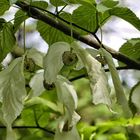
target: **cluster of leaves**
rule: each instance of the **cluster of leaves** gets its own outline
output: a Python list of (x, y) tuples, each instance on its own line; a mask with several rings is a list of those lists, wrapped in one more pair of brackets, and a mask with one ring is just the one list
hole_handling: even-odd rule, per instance
[[(0, 117), (1, 123), (7, 128), (6, 140), (14, 140), (19, 137), (19, 139), (38, 139), (59, 140), (63, 139), (70, 140), (104, 139), (107, 138), (111, 140), (114, 139), (118, 139), (125, 140), (126, 138), (131, 139), (140, 139), (135, 133), (127, 133), (124, 129), (134, 125), (139, 125), (139, 118), (112, 121), (94, 126), (90, 126), (83, 123), (76, 124), (80, 121), (80, 116), (78, 113), (78, 96), (72, 81), (77, 77), (84, 75), (89, 78), (89, 88), (91, 89), (92, 97), (92, 103), (96, 105), (101, 104), (105, 104), (112, 112), (115, 111), (110, 94), (110, 88), (108, 82), (107, 76), (103, 68), (102, 63), (103, 62), (107, 63), (111, 75), (115, 90), (115, 99), (123, 112), (121, 116), (130, 117), (140, 112), (139, 95), (140, 83), (137, 83), (132, 89), (129, 96), (129, 101), (127, 101), (122, 85), (114, 64), (111, 54), (102, 47), (98, 50), (82, 48), (80, 44), (73, 39), (73, 34), (71, 30), (71, 36), (67, 36), (62, 32), (41, 21), (37, 20), (37, 24), (36, 29), (40, 34), (44, 40), (48, 43), (49, 47), (47, 54), (42, 53), (33, 48), (27, 50), (25, 45), (19, 46), (18, 38), (16, 38), (16, 34), (21, 28), (21, 24), (30, 17), (30, 8), (27, 13), (19, 9), (15, 14), (14, 22), (5, 20), (4, 18), (0, 18), (0, 61), (1, 65), (0, 78), (0, 100), (1, 104), (0, 109)], [(30, 6), (43, 12), (57, 21), (61, 21), (69, 27), (69, 28), (74, 29), (82, 35), (95, 34), (99, 28), (101, 28), (111, 16), (116, 16), (123, 19), (133, 25), (136, 29), (140, 30), (140, 21), (130, 9), (118, 6), (119, 2), (111, 0), (102, 0), (99, 4), (93, 0), (50, 0), (48, 4), (46, 1), (10, 0), (0, 0), (0, 16), (4, 15), (5, 11), (6, 11), (15, 4), (20, 3), (25, 3), (30, 5)], [(120, 52), (126, 55), (140, 64), (140, 51), (139, 46), (140, 40), (138, 37), (133, 39), (129, 40), (120, 48)], [(13, 58), (8, 66), (3, 66), (3, 61), (10, 52), (13, 56)], [(12, 128), (12, 124), (16, 128), (31, 128), (22, 130), (23, 135), (20, 134), (20, 130), (15, 134)], [(75, 6), (75, 9), (71, 14), (68, 10), (64, 10), (69, 6)], [(127, 136), (117, 130), (117, 128), (113, 131), (113, 127), (121, 127)], [(100, 63), (96, 58), (98, 55), (100, 59)], [(25, 135), (29, 135), (26, 138), (20, 138)], [(54, 7), (55, 12), (51, 12)], [(51, 5), (53, 8), (49, 11)], [(120, 63), (120, 66), (125, 64)], [(4, 139), (5, 135), (1, 138)]]

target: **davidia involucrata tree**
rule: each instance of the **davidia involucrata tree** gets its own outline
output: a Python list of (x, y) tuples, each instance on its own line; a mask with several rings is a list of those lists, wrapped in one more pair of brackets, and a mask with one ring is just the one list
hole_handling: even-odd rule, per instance
[[(102, 26), (108, 23), (112, 17), (125, 20), (140, 32), (140, 20), (133, 11), (121, 4), (121, 1), (111, 0), (102, 0), (98, 1), (94, 0), (0, 0), (0, 140), (34, 140), (38, 139), (45, 140), (109, 140), (139, 140), (140, 138), (138, 131), (140, 122), (139, 114), (140, 112), (140, 88), (139, 75), (137, 75), (137, 83), (132, 88), (125, 86), (117, 70), (126, 70), (131, 69), (140, 71), (140, 38), (133, 38), (128, 40), (120, 47), (119, 51), (113, 50), (113, 46), (107, 47), (96, 34), (98, 30), (103, 35), (102, 30)], [(27, 44), (28, 34), (33, 32), (38, 32), (42, 38), (48, 45), (48, 51), (44, 52), (33, 46), (31, 47)], [(30, 19), (35, 19), (33, 23), (29, 24), (26, 21)], [(113, 57), (117, 60), (119, 66), (115, 65)], [(8, 12), (12, 9), (14, 13), (14, 17)], [(88, 47), (84, 47), (85, 43)]]

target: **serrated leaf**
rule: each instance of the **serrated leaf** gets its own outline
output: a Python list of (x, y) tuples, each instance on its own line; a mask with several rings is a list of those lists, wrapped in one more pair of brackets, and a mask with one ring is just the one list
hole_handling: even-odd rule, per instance
[[(73, 19), (72, 14), (68, 13), (63, 11), (62, 13), (61, 11), (61, 14), (59, 16), (66, 21), (70, 22), (68, 23), (73, 23), (74, 22)], [(81, 34), (85, 35), (86, 34), (88, 33), (84, 31), (79, 28), (78, 28), (74, 26), (70, 25), (69, 27), (73, 29)], [(70, 43), (74, 40), (71, 38), (69, 42)]]
[(16, 41), (13, 31), (13, 25), (9, 22), (10, 23), (5, 23), (1, 32), (0, 33), (0, 62), (4, 59), (9, 52), (11, 52), (15, 44), (15, 39)]
[(110, 98), (109, 96), (110, 90), (108, 86), (108, 81), (104, 71), (103, 70), (101, 66), (101, 63), (100, 63), (94, 58), (84, 49), (78, 45), (78, 44), (74, 42), (72, 45), (72, 46), (75, 50), (81, 59), (87, 71), (90, 82), (90, 86), (92, 91), (93, 98), (93, 102), (94, 104), (98, 104), (102, 103), (107, 105), (110, 106), (111, 104)]
[(115, 7), (110, 10), (109, 11), (110, 15), (116, 16), (123, 19), (124, 20), (128, 22), (133, 25), (136, 29), (140, 30), (140, 20), (135, 14), (135, 13), (128, 8), (124, 7)]
[(32, 7), (33, 6), (40, 8), (45, 9), (48, 7), (48, 3), (45, 1), (40, 1), (42, 0), (38, 1), (34, 1), (30, 3)]
[(32, 90), (30, 97), (33, 97), (41, 95), (42, 92), (46, 90), (45, 89), (43, 85), (44, 76), (44, 72), (39, 72), (35, 74), (30, 81), (30, 83), (29, 84)]
[(67, 42), (71, 42), (72, 40), (72, 38), (68, 36), (67, 36), (62, 32), (56, 29), (55, 28), (48, 25), (47, 24), (40, 21), (38, 21), (37, 25), (37, 29), (39, 32), (42, 38), (50, 45), (56, 42), (62, 41)]
[(27, 58), (31, 58), (37, 66), (42, 67), (43, 67), (43, 58), (45, 55), (45, 54), (41, 52), (34, 48), (32, 48), (28, 50), (27, 54)]
[(118, 6), (119, 1), (107, 0), (103, 0), (98, 4), (97, 5), (97, 10), (100, 12), (105, 12), (105, 11), (110, 9), (116, 6), (117, 4)]
[(27, 13), (23, 12), (25, 11), (19, 10), (15, 13), (14, 26), (14, 32), (16, 32), (19, 28), (19, 27), (23, 21), (24, 21), (28, 18)]
[(101, 52), (105, 59), (109, 67), (109, 68), (112, 78), (116, 93), (116, 96), (118, 104), (120, 104), (124, 113), (126, 116), (126, 117), (130, 117), (131, 116), (131, 112), (129, 107), (128, 104), (127, 99), (126, 99), (122, 85), (117, 71), (115, 67), (115, 65), (112, 58), (111, 54), (105, 50), (106, 49), (101, 48)]
[(75, 109), (77, 108), (77, 102), (78, 98), (77, 100), (77, 95), (75, 90), (73, 86), (70, 81), (69, 81), (64, 77), (60, 75), (59, 76), (58, 74), (57, 79), (55, 83), (56, 88), (57, 92), (58, 99), (61, 103), (65, 105), (68, 111), (70, 119), (71, 119)]
[(4, 14), (6, 10), (7, 11), (10, 7), (10, 5), (8, 1), (6, 0), (0, 0), (0, 16)]
[(13, 122), (21, 112), (23, 108), (23, 99), (24, 99), (26, 95), (25, 84), (25, 80), (23, 74), (23, 58), (16, 58), (9, 66), (9, 67), (1, 72), (0, 73), (0, 85), (1, 89), (0, 92), (0, 96), (2, 104), (3, 120), (4, 118), (5, 125), (8, 127), (6, 128), (10, 128)]
[(117, 0), (102, 0), (100, 4), (102, 4), (107, 7), (111, 8), (114, 7), (119, 4), (119, 1)]
[(51, 84), (56, 81), (56, 78), (59, 72), (63, 66), (64, 65), (62, 59), (62, 54), (66, 51), (70, 51), (70, 45), (68, 43), (64, 42), (57, 42), (50, 46), (48, 52), (44, 58), (44, 75), (45, 81), (49, 84)]
[(0, 32), (3, 28), (4, 23), (6, 23), (6, 20), (4, 18), (0, 18)]
[(81, 140), (81, 139), (77, 130), (75, 126), (69, 131), (67, 132), (62, 131), (64, 132), (59, 132), (59, 129), (57, 129), (54, 139), (55, 140), (63, 140), (61, 139), (68, 140)]
[(10, 5), (14, 4), (19, 0), (9, 0), (10, 4)]
[(140, 82), (138, 82), (131, 90), (130, 96), (129, 99), (129, 104), (131, 109), (133, 113), (134, 116), (136, 114), (134, 113), (140, 112), (140, 93), (139, 95), (140, 91)]
[(78, 4), (88, 6), (94, 5), (95, 4), (95, 0), (62, 0), (67, 4)]
[(89, 31), (94, 32), (97, 28), (98, 24), (97, 21), (96, 8), (94, 6), (90, 5), (91, 6), (81, 6), (79, 7), (75, 10), (74, 11), (72, 15), (72, 21), (76, 24), (82, 27), (83, 28), (87, 29)]
[(61, 6), (65, 5), (65, 2), (62, 0), (50, 0), (50, 3), (55, 6)]
[(76, 0), (80, 3), (78, 4), (86, 5), (87, 6), (96, 4), (95, 0)]
[[(119, 51), (127, 56), (132, 59), (140, 63), (140, 46), (139, 48), (140, 44), (140, 38), (133, 38), (129, 40), (123, 44), (119, 50)], [(122, 65), (122, 63), (119, 63), (119, 65)]]

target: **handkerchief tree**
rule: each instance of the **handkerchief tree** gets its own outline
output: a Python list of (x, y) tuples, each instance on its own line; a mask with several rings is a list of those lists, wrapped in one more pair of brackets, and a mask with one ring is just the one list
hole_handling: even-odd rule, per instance
[[(103, 34), (101, 27), (109, 22), (112, 16), (124, 20), (129, 23), (140, 32), (140, 19), (136, 16), (134, 12), (127, 7), (122, 6), (119, 0), (103, 0), (99, 1), (93, 0), (0, 0), (0, 89), (0, 136), (2, 140), (37, 140), (35, 139), (48, 140), (99, 140), (104, 139), (113, 140), (140, 139), (138, 129), (140, 122), (140, 84), (139, 80), (130, 90), (124, 88), (119, 72), (121, 70), (125, 70), (126, 72), (130, 69), (138, 72), (140, 69), (140, 38), (133, 38), (128, 40), (120, 47), (119, 51), (115, 51), (112, 46), (106, 46), (102, 41)], [(43, 52), (33, 46), (29, 48), (26, 41), (29, 28), (27, 22), (29, 18), (35, 19), (31, 30), (39, 33), (42, 38), (48, 45), (48, 52)], [(14, 17), (9, 16), (11, 20), (7, 20), (6, 15), (11, 8), (14, 8)], [(83, 109), (90, 105), (90, 111), (97, 110), (93, 113), (89, 113)], [(100, 115), (101, 110), (96, 109), (96, 107), (102, 108), (105, 113)], [(9, 62), (5, 64), (5, 62), (11, 55)], [(97, 32), (100, 32), (101, 36), (97, 35)], [(106, 112), (110, 115), (106, 118)], [(89, 47), (84, 48), (84, 44)], [(117, 62), (113, 63), (116, 58)]]

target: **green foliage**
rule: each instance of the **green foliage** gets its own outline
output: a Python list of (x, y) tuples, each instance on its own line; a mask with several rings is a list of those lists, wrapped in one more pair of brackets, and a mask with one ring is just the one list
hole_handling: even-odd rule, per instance
[(10, 7), (10, 5), (8, 1), (6, 0), (1, 0), (0, 3), (1, 7), (0, 5), (0, 16), (4, 14), (6, 10), (7, 11)]
[(19, 0), (9, 0), (10, 4), (10, 5), (14, 4)]
[(79, 7), (75, 10), (74, 11), (72, 15), (72, 20), (73, 22), (81, 27), (82, 27), (88, 30), (89, 31), (94, 32), (98, 27), (97, 17), (96, 10), (95, 6), (89, 5), (91, 6), (81, 6)]
[(97, 6), (97, 10), (100, 12), (104, 12), (116, 6), (119, 2), (118, 1), (106, 0), (102, 0)]
[(14, 31), (16, 32), (19, 28), (22, 22), (26, 20), (28, 17), (26, 13), (21, 10), (18, 10), (15, 15), (14, 26)]
[(44, 1), (34, 1), (32, 2), (31, 0), (31, 5), (35, 7), (46, 9), (48, 7), (48, 3)]
[[(109, 49), (106, 51), (103, 44), (95, 34), (104, 24), (108, 24), (110, 17), (115, 16), (120, 18), (128, 22), (138, 30), (140, 30), (140, 19), (127, 7), (123, 7), (118, 1), (112, 0), (102, 0), (98, 3), (94, 0), (50, 0), (49, 2), (32, 0), (0, 0), (0, 32), (0, 120), (0, 138), (3, 140), (34, 140), (38, 139), (45, 140), (94, 140), (140, 140), (139, 132), (140, 120), (139, 114), (140, 110), (140, 97), (139, 93), (140, 89), (140, 81), (129, 90), (123, 86), (120, 79), (111, 55), (119, 60), (121, 55), (113, 50)], [(140, 38), (132, 38), (122, 45), (119, 51), (130, 59), (136, 61), (139, 65), (140, 59), (140, 51), (139, 47), (140, 43)], [(48, 45), (48, 50), (46, 54), (34, 48), (28, 48), (25, 40), (29, 33), (34, 31), (38, 31), (43, 39)], [(100, 49), (96, 50), (92, 48), (83, 48), (81, 44), (73, 39), (78, 39), (94, 47), (92, 38), (90, 38), (91, 34), (97, 39)], [(12, 5), (16, 5), (20, 8), (15, 12), (14, 19), (7, 21), (4, 14)], [(37, 28), (32, 29), (21, 26), (22, 23), (31, 17), (36, 19), (33, 26)], [(4, 60), (10, 52), (12, 57), (9, 63), (4, 65)], [(114, 87), (112, 87), (108, 81), (108, 77), (112, 78)], [(74, 9), (72, 12), (68, 10), (74, 5)], [(23, 41), (24, 43), (19, 42), (19, 37), (21, 37), (20, 41)], [(124, 94), (126, 90), (129, 94)], [(6, 131), (2, 128), (6, 127)], [(109, 70), (109, 73), (104, 72)], [(123, 66), (121, 62), (118, 63)], [(131, 117), (133, 113), (133, 119)]]
[[(43, 39), (50, 45), (56, 42), (62, 41), (67, 42), (71, 42), (72, 38), (71, 40), (71, 37), (66, 36), (64, 33), (46, 24), (40, 21), (38, 21), (37, 28), (37, 29), (40, 33)], [(53, 35), (53, 39), (52, 37)]]
[(3, 28), (1, 32), (0, 33), (0, 62), (4, 59), (9, 52), (11, 52), (15, 44), (15, 38), (14, 34), (13, 27), (12, 23), (8, 22), (9, 23), (5, 23), (3, 24)]
[(110, 15), (116, 16), (123, 19), (124, 20), (128, 22), (133, 25), (136, 29), (140, 30), (140, 22), (139, 18), (135, 15), (136, 14), (132, 12), (129, 8), (119, 7), (115, 7), (113, 8), (109, 11)]
[(65, 2), (62, 0), (50, 0), (50, 3), (55, 6), (61, 6), (65, 5)]
[(140, 112), (139, 101), (140, 97), (139, 93), (140, 89), (140, 82), (138, 82), (132, 89), (130, 95), (129, 104), (134, 115), (136, 114), (134, 113)]
[[(139, 64), (140, 60), (140, 54), (139, 56), (140, 52), (140, 46), (139, 48), (140, 43), (140, 39), (138, 38), (132, 38), (134, 39), (127, 40), (127, 42), (123, 44), (119, 50), (119, 51), (127, 56), (128, 56), (132, 59), (138, 62)], [(121, 63), (120, 64), (121, 66)]]

